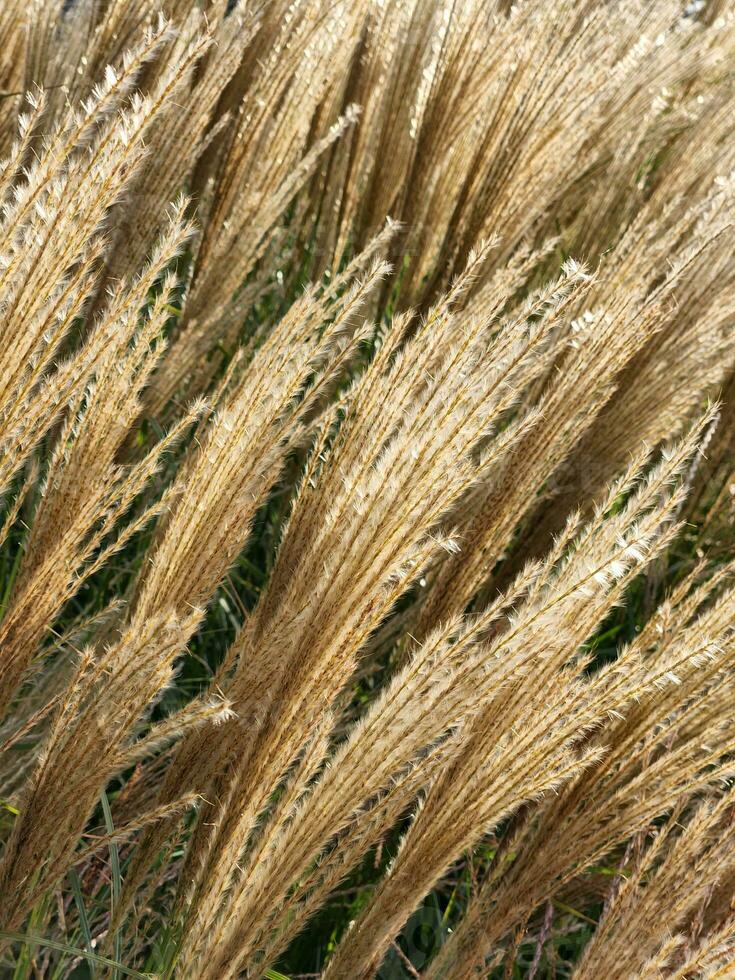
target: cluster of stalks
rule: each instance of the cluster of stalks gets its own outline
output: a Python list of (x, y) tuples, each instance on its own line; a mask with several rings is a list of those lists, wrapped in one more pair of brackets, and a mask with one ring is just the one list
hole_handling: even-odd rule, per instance
[[(3, 0), (0, 22), (0, 969), (15, 977), (145, 976), (202, 980), (273, 976), (312, 935), (309, 965), (329, 980), (570, 976), (692, 980), (735, 976), (735, 582), (735, 141), (735, 7), (727, 0), (333, 0)], [(313, 924), (368, 867), (372, 880), (324, 945)], [(444, 914), (425, 953), (412, 948), (404, 930), (431, 895)]]

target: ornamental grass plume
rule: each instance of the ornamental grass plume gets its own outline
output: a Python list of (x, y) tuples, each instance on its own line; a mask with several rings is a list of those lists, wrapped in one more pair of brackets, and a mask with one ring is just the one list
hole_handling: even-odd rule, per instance
[(735, 392), (735, 155), (731, 136), (735, 74), (735, 10), (729, 0), (518, 0), (170, 0), (6, 0), (0, 13), (0, 973), (15, 977), (158, 976), (171, 980), (320, 975), (326, 980), (461, 980), (523, 976), (700, 978), (731, 975), (735, 958), (733, 519)]
[[(640, 839), (636, 840), (630, 854), (632, 868), (614, 891), (596, 932), (573, 976), (580, 978), (597, 976), (605, 969), (629, 970), (634, 975), (655, 977), (675, 959), (678, 949), (686, 944), (688, 935), (697, 934), (702, 926), (695, 921), (688, 925), (687, 919), (701, 918), (713, 885), (711, 869), (716, 866), (718, 877), (727, 875), (734, 856), (727, 824), (731, 819), (732, 790), (727, 790), (716, 798), (695, 804), (687, 821), (674, 811), (666, 825), (657, 832), (648, 846)], [(667, 906), (666, 922), (662, 925), (656, 911), (665, 899)]]

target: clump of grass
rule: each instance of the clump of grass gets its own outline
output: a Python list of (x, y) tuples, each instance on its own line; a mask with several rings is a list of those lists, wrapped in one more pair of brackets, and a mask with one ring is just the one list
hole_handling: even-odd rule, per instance
[(457, 980), (481, 976), (725, 977), (735, 958), (735, 848), (732, 844), (733, 642), (732, 528), (735, 265), (733, 261), (735, 16), (726, 3), (470, 0), (297, 0), (107, 3), (8, 0), (0, 12), (0, 318), (4, 342), (0, 354), (0, 965), (12, 976), (155, 975), (203, 980), (321, 973), (334, 980), (398, 977)]

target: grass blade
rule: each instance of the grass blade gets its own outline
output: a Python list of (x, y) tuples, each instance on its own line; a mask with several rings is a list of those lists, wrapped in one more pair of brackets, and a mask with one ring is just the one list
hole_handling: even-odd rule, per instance
[(93, 964), (112, 968), (116, 974), (120, 974), (140, 980), (152, 980), (154, 975), (139, 972), (109, 958), (42, 936), (0, 931), (0, 939), (9, 942), (41, 946), (61, 952), (74, 957), (80, 957)]
[[(69, 874), (69, 878), (75, 903), (79, 917), (80, 925), (83, 934), (86, 947), (89, 952), (93, 954), (93, 946), (90, 926), (81, 888), (79, 877), (75, 869), (70, 869)], [(90, 961), (90, 972), (92, 979), (94, 976), (94, 970), (93, 963)]]
[[(119, 903), (122, 885), (118, 844), (112, 840), (109, 846), (112, 877), (111, 882), (111, 907), (110, 912), (112, 920)], [(103, 791), (101, 801), (107, 834), (113, 835), (115, 830), (107, 793)], [(122, 950), (121, 937), (117, 931), (113, 936), (114, 959), (117, 963), (113, 968), (112, 976), (113, 980), (118, 980), (119, 976), (118, 966), (121, 960)]]

